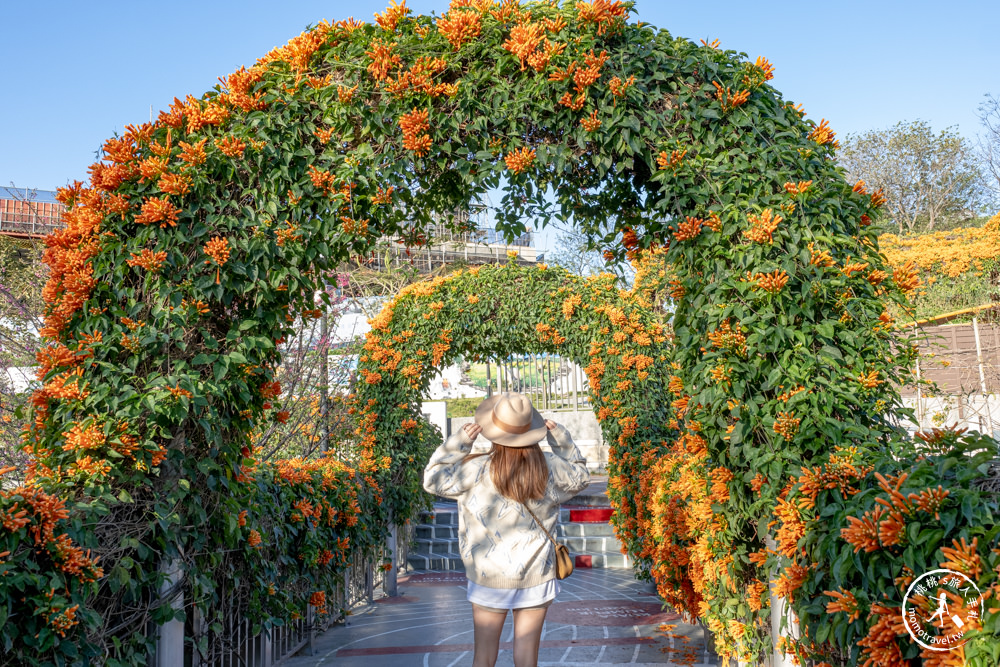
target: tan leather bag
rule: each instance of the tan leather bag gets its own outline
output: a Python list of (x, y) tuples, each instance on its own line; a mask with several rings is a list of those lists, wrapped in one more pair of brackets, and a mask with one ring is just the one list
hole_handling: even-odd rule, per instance
[(570, 556), (568, 548), (564, 545), (557, 543), (552, 536), (529, 508), (525, 504), (525, 507), (536, 523), (543, 531), (552, 543), (555, 551), (555, 558), (556, 574), (557, 578), (561, 580), (570, 576), (574, 570), (574, 562), (572, 557)]

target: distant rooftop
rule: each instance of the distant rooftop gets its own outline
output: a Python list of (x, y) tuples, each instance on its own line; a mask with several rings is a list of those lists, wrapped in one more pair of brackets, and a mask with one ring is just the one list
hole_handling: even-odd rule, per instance
[(29, 188), (8, 186), (0, 186), (0, 199), (12, 199), (22, 201), (26, 201), (44, 203), (57, 203), (56, 192), (52, 191)]

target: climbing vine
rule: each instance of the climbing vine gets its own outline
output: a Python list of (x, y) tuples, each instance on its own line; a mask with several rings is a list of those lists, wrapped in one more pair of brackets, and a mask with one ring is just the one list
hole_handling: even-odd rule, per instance
[[(523, 303), (517, 281), (548, 309), (525, 314), (516, 327), (487, 329), (482, 353), (502, 354), (517, 345), (565, 352), (585, 365), (612, 454), (612, 495), (619, 534), (665, 591), (710, 623), (722, 654), (753, 657), (766, 647), (758, 591), (768, 572), (756, 556), (765, 545), (771, 513), (788, 478), (835, 448), (879, 449), (900, 435), (885, 415), (896, 409), (914, 348), (893, 335), (885, 303), (917, 285), (912, 270), (887, 268), (870, 226), (884, 198), (845, 181), (834, 164), (835, 134), (825, 121), (814, 123), (770, 86), (772, 64), (627, 20), (633, 3), (603, 0), (562, 4), (456, 0), (442, 16), (416, 16), (396, 1), (373, 22), (321, 22), (200, 97), (179, 98), (152, 123), (133, 126), (105, 143), (88, 181), (61, 190), (67, 226), (47, 239), (46, 338), (25, 443), (33, 458), (27, 486), (3, 490), (0, 594), (5, 648), (41, 664), (94, 656), (109, 662), (141, 662), (146, 638), (133, 629), (174, 614), (159, 595), (169, 563), (180, 563), (185, 600), (211, 618), (230, 594), (225, 582), (240, 580), (247, 610), (263, 608), (249, 591), (274, 575), (261, 560), (221, 557), (261, 543), (271, 545), (314, 586), (293, 591), (284, 610), (265, 612), (259, 623), (277, 622), (292, 606), (304, 607), (336, 574), (306, 541), (285, 540), (291, 529), (330, 529), (323, 539), (343, 539), (340, 509), (355, 496), (373, 546), (390, 522), (408, 517), (418, 458), (414, 401), (432, 366), (477, 345), (461, 328), (487, 316), (489, 306)], [(329, 270), (387, 236), (424, 245), (432, 218), (463, 226), (452, 214), (495, 187), (503, 190), (496, 226), (512, 236), (524, 232), (527, 218), (572, 220), (615, 262), (655, 249), (669, 268), (674, 352), (667, 354), (667, 330), (641, 307), (642, 293), (620, 294), (609, 278), (581, 284), (548, 268), (529, 280), (510, 267), (483, 269), (412, 289), (396, 301), (393, 313), (420, 312), (412, 327), (397, 329), (393, 315), (377, 320), (355, 409), (357, 442), (346, 460), (311, 471), (295, 492), (253, 482), (276, 477), (255, 465), (248, 435), (275, 415), (277, 347), (298, 317), (313, 317)], [(270, 538), (254, 527), (256, 505), (260, 522), (288, 516)], [(688, 589), (675, 583), (684, 567), (701, 569)], [(663, 387), (671, 401), (636, 402)], [(12, 581), (34, 588), (31, 597), (10, 592)]]
[[(523, 267), (514, 262), (470, 268), (407, 287), (372, 320), (358, 368), (359, 386), (352, 397), (361, 424), (359, 434), (374, 449), (395, 452), (391, 485), (385, 491), (394, 504), (419, 496), (421, 469), (428, 454), (421, 433), (420, 401), (432, 378), (443, 367), (461, 358), (506, 358), (514, 353), (557, 354), (585, 368), (591, 404), (622, 475), (616, 476), (624, 497), (641, 498), (637, 484), (648, 454), (665, 444), (669, 408), (664, 380), (670, 345), (663, 312), (653, 308), (650, 300), (662, 286), (665, 271), (654, 256), (643, 262), (632, 290), (618, 289), (616, 276), (608, 274), (586, 279), (554, 266)], [(620, 515), (619, 533), (635, 552), (645, 540), (643, 525), (636, 518), (641, 506), (634, 504)]]

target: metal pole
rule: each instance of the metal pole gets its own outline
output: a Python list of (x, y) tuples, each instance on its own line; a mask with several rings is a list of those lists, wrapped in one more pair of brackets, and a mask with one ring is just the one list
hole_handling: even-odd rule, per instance
[(395, 522), (392, 512), (390, 510), (389, 517), (390, 531), (388, 537), (387, 548), (391, 555), (390, 569), (385, 573), (385, 592), (387, 596), (394, 597), (398, 595), (397, 569), (399, 565), (398, 542), (398, 527)]
[[(769, 583), (771, 618), (772, 660), (773, 667), (791, 667), (795, 664), (791, 657), (778, 650), (778, 640), (783, 637), (795, 640), (799, 639), (799, 630), (797, 621), (791, 616), (786, 600), (776, 594), (776, 585), (777, 573), (772, 571)], [(769, 550), (776, 550), (777, 546), (773, 537), (769, 533), (765, 537), (765, 544)], [(785, 630), (781, 630), (781, 622), (785, 615), (789, 615)]]
[(919, 350), (918, 352), (918, 356), (916, 360), (916, 378), (917, 382), (916, 387), (916, 396), (917, 404), (916, 409), (918, 424), (918, 430), (922, 429), (923, 425), (922, 391), (921, 388), (921, 372), (919, 358)]
[(989, 401), (985, 376), (983, 359), (980, 335), (977, 318), (973, 318), (972, 322), (975, 340), (980, 384), (987, 420), (989, 424), (990, 435), (994, 438), (994, 427), (990, 412)]
[(328, 360), (329, 350), (329, 330), (328, 314), (325, 302), (321, 303), (322, 313), (320, 321), (320, 394), (320, 448), (323, 453), (329, 450), (329, 422), (328, 418), (329, 406), (328, 388), (329, 380)]
[(569, 367), (572, 377), (573, 411), (578, 412), (579, 410), (579, 397), (578, 374), (578, 367), (576, 363), (571, 361)]

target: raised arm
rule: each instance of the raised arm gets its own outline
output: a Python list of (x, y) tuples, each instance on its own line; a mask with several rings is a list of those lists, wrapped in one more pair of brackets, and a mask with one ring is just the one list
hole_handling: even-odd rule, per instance
[(555, 503), (561, 503), (573, 497), (587, 486), (590, 481), (590, 474), (587, 467), (585, 458), (573, 441), (569, 431), (563, 426), (547, 420), (546, 425), (549, 429), (546, 435), (547, 442), (551, 446), (553, 455), (548, 459), (551, 476), (553, 483), (546, 493), (547, 498)]
[(466, 425), (451, 436), (434, 451), (424, 472), (423, 486), (428, 493), (449, 498), (456, 498), (467, 492), (475, 482), (473, 470), (476, 466), (464, 466), (463, 461), (470, 451), (475, 438), (480, 428), (475, 424), (473, 429)]

